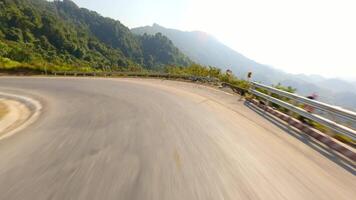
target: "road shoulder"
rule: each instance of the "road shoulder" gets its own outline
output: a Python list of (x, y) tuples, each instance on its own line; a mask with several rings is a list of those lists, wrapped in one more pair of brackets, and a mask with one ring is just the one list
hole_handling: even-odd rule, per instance
[(12, 95), (2, 94), (1, 92), (0, 105), (0, 140), (4, 139), (8, 137), (21, 130), (29, 125), (37, 119), (41, 109), (40, 105), (37, 101), (23, 97)]
[(7, 115), (9, 110), (8, 109), (7, 105), (3, 102), (4, 101), (0, 99), (0, 120), (6, 115)]

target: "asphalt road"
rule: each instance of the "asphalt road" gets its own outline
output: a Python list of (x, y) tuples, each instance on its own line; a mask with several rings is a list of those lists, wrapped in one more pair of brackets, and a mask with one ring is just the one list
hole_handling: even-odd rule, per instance
[(356, 178), (353, 164), (348, 169), (339, 164), (340, 159), (303, 136), (294, 135), (283, 130), (246, 106), (234, 96), (198, 85), (170, 81), (130, 79), (44, 78), (0, 78), (0, 90), (30, 96), (42, 102), (44, 110), (40, 117), (34, 124), (13, 136), (0, 142), (0, 200), (70, 200), (110, 199), (135, 200), (152, 199), (156, 200), (225, 199), (296, 199), (309, 200), (315, 199), (350, 200), (356, 198)]

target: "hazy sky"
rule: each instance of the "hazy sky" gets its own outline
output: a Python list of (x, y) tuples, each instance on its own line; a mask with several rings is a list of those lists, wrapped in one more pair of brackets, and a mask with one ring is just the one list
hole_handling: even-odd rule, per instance
[(188, 31), (199, 30), (206, 32), (214, 36), (227, 45), (260, 63), (267, 64), (291, 73), (319, 74), (329, 77), (356, 78), (356, 0), (73, 0), (79, 5), (98, 12), (105, 16), (117, 19), (131, 28), (156, 23), (169, 28), (175, 28)]

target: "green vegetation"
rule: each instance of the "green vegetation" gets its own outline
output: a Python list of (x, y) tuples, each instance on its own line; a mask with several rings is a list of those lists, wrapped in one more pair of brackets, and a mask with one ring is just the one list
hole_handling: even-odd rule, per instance
[[(286, 87), (284, 86), (280, 83), (276, 84), (278, 85), (273, 86), (274, 88), (290, 93), (294, 93), (298, 90), (294, 88), (293, 88), (290, 86)], [(294, 104), (294, 102), (293, 102), (288, 98), (281, 96), (277, 94), (272, 94), (271, 96), (278, 99), (289, 103)], [(288, 110), (276, 104), (272, 103), (272, 105), (281, 111), (285, 113), (289, 113), (290, 114)]]
[(139, 36), (132, 34), (130, 30), (118, 21), (109, 18), (105, 18), (94, 12), (80, 8), (70, 0), (56, 1), (50, 2), (43, 0), (0, 0), (0, 68), (8, 70), (19, 68), (26, 68), (32, 70), (75, 70), (79, 71), (94, 70), (110, 70), (115, 71), (124, 70), (128, 70), (134, 66), (134, 69), (141, 68), (156, 70), (161, 69), (166, 65), (174, 65), (187, 66), (192, 62), (177, 49), (169, 39), (161, 34)]
[(346, 143), (354, 146), (355, 148), (356, 144), (356, 141), (355, 141), (348, 137), (344, 135), (338, 134), (336, 134), (332, 136), (334, 137), (334, 138), (344, 143)]
[(218, 68), (210, 66), (208, 67), (197, 64), (193, 64), (187, 67), (181, 67), (169, 66), (165, 68), (165, 72), (176, 75), (188, 75), (200, 77), (204, 77), (215, 78), (223, 82), (229, 83), (237, 87), (244, 89), (248, 89), (249, 85), (247, 81), (236, 78), (234, 75), (222, 72), (222, 70)]

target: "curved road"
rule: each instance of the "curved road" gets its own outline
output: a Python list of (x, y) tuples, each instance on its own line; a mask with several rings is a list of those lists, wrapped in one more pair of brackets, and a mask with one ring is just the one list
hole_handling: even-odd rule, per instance
[(46, 78), (0, 78), (0, 90), (34, 97), (42, 102), (44, 109), (39, 119), (31, 126), (11, 137), (0, 142), (0, 199), (9, 200), (21, 200), (26, 199), (41, 200), (54, 199), (58, 200), (123, 199), (142, 200), (146, 199), (159, 200), (171, 200), (199, 199), (203, 200), (238, 199), (315, 199), (350, 200), (356, 196), (356, 182), (353, 164), (348, 170), (340, 165), (337, 157), (327, 158), (330, 152), (315, 144), (310, 139), (284, 131), (247, 107), (235, 97), (220, 91), (192, 84), (171, 81), (128, 79)]

